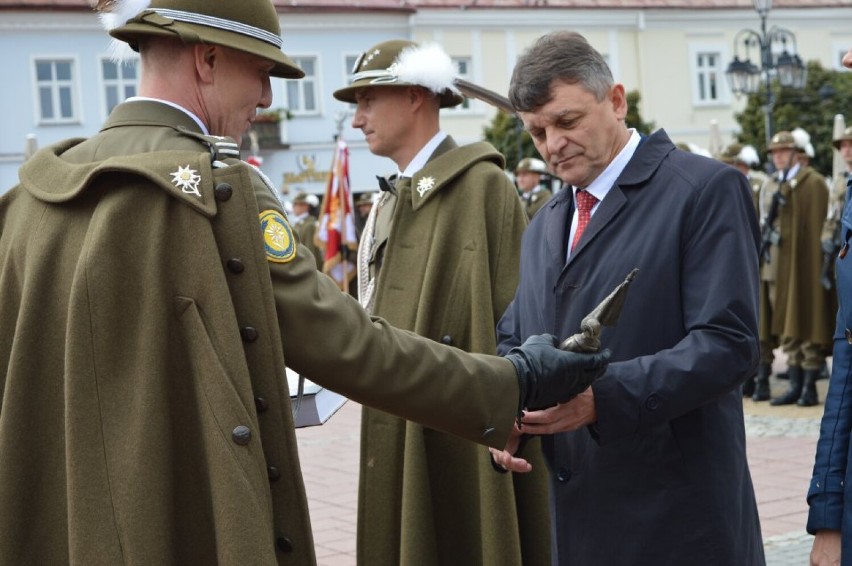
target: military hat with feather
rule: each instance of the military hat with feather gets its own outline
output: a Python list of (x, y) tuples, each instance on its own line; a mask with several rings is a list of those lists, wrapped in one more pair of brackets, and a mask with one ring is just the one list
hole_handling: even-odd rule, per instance
[(846, 127), (841, 135), (836, 137), (832, 140), (832, 144), (835, 149), (840, 149), (843, 141), (852, 141), (852, 126)]
[(458, 71), (450, 58), (438, 44), (420, 44), (405, 40), (390, 40), (375, 45), (361, 54), (354, 65), (350, 84), (346, 87), (336, 90), (333, 94), (336, 99), (346, 102), (355, 103), (357, 91), (370, 87), (394, 87), (419, 86), (427, 89), (439, 96), (441, 107), (451, 107), (462, 103), (464, 99), (454, 82)]
[(187, 44), (209, 44), (220, 45), (259, 56), (273, 63), (272, 76), (287, 78), (302, 78), (304, 73), (281, 49), (282, 42), (277, 12), (270, 0), (241, 0), (234, 2), (219, 0), (98, 0), (94, 9), (100, 13), (101, 21), (114, 39), (129, 44), (131, 49), (138, 51), (140, 41), (147, 36), (162, 36), (176, 38)]

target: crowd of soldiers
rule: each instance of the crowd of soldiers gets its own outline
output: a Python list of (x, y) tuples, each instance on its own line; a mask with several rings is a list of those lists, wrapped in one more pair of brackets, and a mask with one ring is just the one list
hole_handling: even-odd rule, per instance
[[(768, 147), (771, 175), (761, 172), (759, 154), (751, 145), (731, 144), (717, 158), (738, 169), (746, 176), (753, 191), (754, 202), (761, 226), (760, 339), (760, 362), (757, 375), (744, 383), (743, 394), (755, 401), (769, 401), (772, 406), (788, 405), (811, 406), (818, 404), (816, 380), (827, 377), (826, 360), (832, 349), (834, 317), (837, 308), (834, 290), (834, 260), (848, 251), (840, 247), (840, 215), (845, 202), (847, 178), (852, 174), (852, 126), (832, 141), (846, 163), (846, 171), (831, 180), (809, 165), (814, 152), (809, 136), (801, 128), (775, 133)], [(775, 377), (787, 380), (789, 385), (781, 395), (772, 398), (769, 385), (776, 351), (780, 348), (786, 358), (787, 369)]]

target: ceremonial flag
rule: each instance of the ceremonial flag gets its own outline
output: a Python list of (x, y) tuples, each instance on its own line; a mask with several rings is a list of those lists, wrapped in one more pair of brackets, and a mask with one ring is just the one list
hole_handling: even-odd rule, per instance
[(325, 250), (324, 255), (323, 272), (331, 276), (337, 283), (341, 290), (348, 292), (350, 283), (356, 273), (355, 259), (358, 247), (353, 214), (354, 208), (349, 181), (349, 150), (342, 138), (338, 138), (336, 145), (328, 181), (320, 210), (319, 225), (315, 238), (317, 245)]

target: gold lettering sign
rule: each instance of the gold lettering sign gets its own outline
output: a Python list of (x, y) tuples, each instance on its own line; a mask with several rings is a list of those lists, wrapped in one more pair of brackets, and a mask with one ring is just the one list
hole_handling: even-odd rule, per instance
[(315, 183), (326, 183), (329, 177), (330, 172), (327, 170), (316, 170), (316, 160), (314, 156), (303, 154), (296, 157), (297, 164), (300, 172), (285, 171), (283, 177), (282, 192), (288, 192), (289, 186), (294, 184)]

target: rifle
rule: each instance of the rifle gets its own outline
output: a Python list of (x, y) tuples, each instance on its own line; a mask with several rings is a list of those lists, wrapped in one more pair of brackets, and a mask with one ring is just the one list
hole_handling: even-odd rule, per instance
[(787, 164), (782, 173), (777, 190), (773, 195), (769, 209), (763, 221), (761, 229), (761, 245), (759, 253), (759, 262), (768, 264), (771, 259), (770, 248), (773, 245), (779, 246), (781, 237), (780, 233), (774, 226), (781, 207), (787, 204), (787, 199), (783, 194), (783, 188), (788, 183), (787, 178), (791, 167), (792, 167), (796, 150), (794, 149), (790, 154)]
[(832, 191), (832, 195), (826, 222), (833, 222), (833, 227), (830, 237), (821, 241), (821, 247), (823, 254), (823, 263), (821, 273), (821, 283), (824, 288), (829, 291), (834, 287), (834, 275), (835, 259), (838, 255), (843, 245), (841, 216), (842, 216), (845, 200), (838, 202), (835, 199), (835, 195)]
[(780, 241), (780, 232), (775, 229), (774, 225), (778, 216), (781, 207), (787, 204), (787, 200), (782, 193), (782, 189), (786, 181), (782, 181), (779, 185), (778, 190), (773, 194), (770, 206), (766, 216), (762, 222), (761, 243), (759, 255), (761, 263), (767, 263), (771, 260), (770, 249), (772, 245), (779, 245)]
[(834, 271), (835, 259), (838, 255), (842, 246), (841, 233), (842, 223), (838, 220), (830, 239), (824, 240), (821, 243), (823, 254), (823, 262), (820, 281), (825, 290), (830, 291), (834, 285)]

